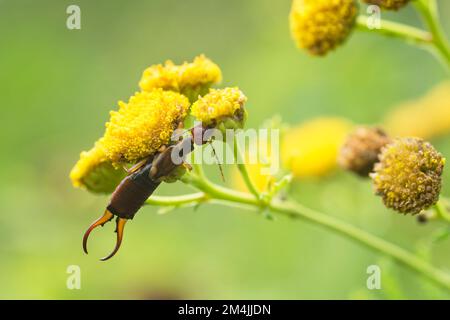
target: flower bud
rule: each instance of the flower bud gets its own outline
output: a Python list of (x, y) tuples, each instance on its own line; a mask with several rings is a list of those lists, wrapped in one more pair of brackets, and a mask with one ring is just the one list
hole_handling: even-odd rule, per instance
[(390, 142), (390, 139), (383, 130), (379, 128), (359, 127), (348, 136), (340, 151), (338, 162), (342, 168), (353, 172), (364, 177), (368, 177), (369, 173), (372, 172), (375, 163), (378, 162), (378, 156), (383, 146)]
[(357, 3), (353, 0), (294, 0), (292, 4), (290, 15), (290, 27), (292, 35), (298, 47), (307, 50), (310, 54), (321, 56), (326, 54), (340, 45), (347, 39), (354, 27), (358, 10)]
[(441, 188), (441, 178), (443, 171), (445, 160), (439, 152), (429, 143), (417, 138), (403, 138), (395, 140), (383, 148), (379, 158), (380, 162), (375, 165), (374, 173), (370, 175), (373, 181), (376, 194), (381, 196), (385, 205), (401, 213), (417, 214), (433, 205), (438, 201)]

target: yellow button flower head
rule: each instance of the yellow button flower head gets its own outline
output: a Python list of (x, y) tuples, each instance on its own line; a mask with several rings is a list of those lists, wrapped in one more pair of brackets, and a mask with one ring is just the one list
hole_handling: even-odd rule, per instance
[(424, 139), (429, 139), (450, 133), (450, 82), (444, 82), (434, 88), (422, 98), (407, 102), (401, 104), (388, 113), (384, 121), (384, 125), (390, 134), (394, 136), (413, 136), (420, 137)]
[(196, 101), (192, 106), (191, 113), (197, 120), (202, 121), (205, 126), (213, 126), (221, 129), (232, 128), (243, 128), (246, 118), (246, 112), (244, 106), (244, 104), (247, 100), (246, 96), (236, 87), (232, 88), (218, 89), (210, 89), (210, 92)]
[(338, 162), (342, 168), (353, 172), (363, 177), (368, 177), (370, 172), (372, 171), (376, 162), (378, 162), (378, 156), (384, 146), (391, 141), (390, 139), (382, 129), (375, 127), (359, 127), (349, 135), (346, 140), (340, 151)]
[(164, 65), (160, 64), (151, 66), (144, 71), (139, 84), (140, 88), (144, 91), (152, 91), (153, 89), (160, 88), (167, 90), (179, 91), (179, 81), (178, 72), (179, 66), (176, 66), (171, 60), (167, 60)]
[(403, 7), (408, 4), (411, 0), (364, 0), (366, 3), (380, 6), (382, 8), (388, 10), (397, 10)]
[(117, 169), (112, 166), (111, 162), (108, 161), (104, 152), (100, 145), (102, 143), (97, 143), (91, 150), (81, 152), (79, 160), (70, 172), (70, 177), (74, 186), (74, 187), (83, 188), (95, 193), (111, 193), (125, 176), (125, 171), (122, 169)]
[(292, 35), (298, 47), (307, 50), (311, 54), (320, 56), (324, 55), (344, 42), (350, 34), (354, 26), (358, 10), (357, 3), (353, 0), (293, 0), (290, 15), (290, 27)]
[(347, 120), (339, 118), (329, 117), (331, 118), (318, 118), (304, 123), (287, 131), (282, 138), (281, 145), (281, 159), (284, 167), (292, 172), (295, 177), (309, 177), (320, 176), (328, 173), (337, 166), (337, 158), (339, 150), (343, 143), (352, 126)]
[(373, 181), (376, 194), (382, 197), (385, 205), (401, 213), (417, 214), (433, 205), (438, 201), (441, 188), (441, 176), (444, 168), (445, 160), (439, 152), (429, 143), (417, 138), (403, 138), (395, 140), (384, 148), (380, 156), (380, 162), (375, 165), (375, 169), (371, 176)]
[(130, 98), (128, 103), (119, 102), (120, 111), (112, 111), (110, 121), (106, 125), (106, 130), (103, 138), (101, 144), (105, 151), (107, 158), (116, 166), (122, 163), (132, 163), (144, 158), (154, 153), (163, 145), (169, 143), (173, 132), (186, 115), (189, 107), (189, 102), (186, 97), (178, 93), (171, 91), (164, 91), (161, 89), (156, 89), (150, 92), (139, 92)]
[(202, 54), (194, 59), (192, 63), (185, 62), (181, 65), (176, 65), (170, 60), (166, 61), (164, 65), (159, 64), (151, 66), (144, 71), (141, 79), (139, 85), (143, 91), (150, 91), (157, 88), (179, 92), (189, 97), (192, 101), (196, 100), (198, 96), (207, 92), (210, 86), (220, 82), (222, 77), (220, 68), (214, 63)]

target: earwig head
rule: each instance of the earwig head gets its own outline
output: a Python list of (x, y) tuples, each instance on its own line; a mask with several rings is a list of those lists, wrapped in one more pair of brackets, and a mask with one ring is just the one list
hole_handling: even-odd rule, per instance
[[(97, 226), (102, 226), (113, 219), (114, 215), (110, 211), (106, 210), (104, 214), (98, 219), (92, 223), (85, 233), (83, 237), (83, 249), (86, 254), (88, 254), (87, 247), (87, 242), (90, 234)], [(109, 259), (115, 255), (119, 249), (122, 242), (123, 237), (124, 227), (128, 219), (117, 217), (116, 220), (116, 228), (115, 232), (117, 233), (117, 238), (115, 247), (113, 251), (109, 255), (104, 257), (99, 260), (104, 261)]]

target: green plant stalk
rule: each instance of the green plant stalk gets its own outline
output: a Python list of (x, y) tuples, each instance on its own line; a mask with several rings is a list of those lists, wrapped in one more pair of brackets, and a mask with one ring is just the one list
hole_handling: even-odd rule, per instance
[(438, 285), (450, 291), (450, 275), (434, 267), (430, 264), (404, 249), (385, 240), (338, 219), (320, 212), (313, 210), (291, 201), (285, 201), (273, 200), (268, 203), (261, 202), (250, 194), (233, 190), (214, 184), (203, 176), (199, 176), (196, 174), (188, 174), (182, 181), (194, 186), (203, 192), (188, 196), (170, 197), (158, 197), (152, 196), (147, 203), (154, 205), (172, 205), (175, 203), (180, 203), (185, 204), (190, 201), (195, 202), (205, 202), (211, 200), (221, 200), (221, 204), (230, 205), (241, 204), (239, 205), (248, 206), (262, 210), (269, 209), (273, 212), (293, 218), (303, 219), (325, 228), (342, 235), (359, 243), (375, 251), (382, 253), (421, 275), (429, 279)]
[(375, 32), (387, 36), (397, 38), (412, 44), (427, 48), (433, 44), (433, 38), (431, 33), (425, 31), (420, 29), (403, 24), (395, 22), (385, 20), (381, 19), (381, 28), (377, 29), (378, 28), (370, 29), (368, 26), (368, 17), (363, 15), (359, 15), (357, 19), (356, 23), (358, 30), (363, 31), (371, 32)]
[(202, 192), (197, 193), (177, 196), (156, 196), (154, 195), (149, 198), (146, 202), (147, 205), (162, 206), (179, 206), (188, 205), (194, 203), (199, 203), (204, 202), (209, 200), (209, 198), (206, 194)]
[(437, 217), (448, 223), (450, 223), (450, 214), (446, 206), (446, 201), (444, 200), (440, 200), (435, 204), (434, 208), (436, 213), (437, 213)]
[(362, 31), (375, 32), (387, 36), (400, 39), (406, 42), (430, 51), (448, 68), (450, 68), (450, 46), (442, 28), (439, 18), (436, 2), (435, 0), (416, 0), (414, 2), (418, 11), (428, 28), (430, 32), (400, 23), (385, 20), (381, 19), (381, 28), (370, 29), (368, 26), (369, 17), (361, 15), (357, 18), (356, 24), (358, 29)]
[(433, 50), (436, 54), (449, 69), (450, 67), (450, 45), (444, 32), (440, 20), (436, 0), (415, 0), (414, 3), (416, 7), (424, 22), (428, 28), (432, 36)]
[(234, 159), (235, 157), (237, 167), (243, 179), (246, 186), (250, 192), (250, 193), (254, 195), (256, 199), (261, 199), (261, 196), (253, 183), (250, 178), (248, 172), (244, 163), (243, 160), (242, 152), (240, 150), (239, 143), (237, 139), (236, 135), (234, 135), (233, 145)]

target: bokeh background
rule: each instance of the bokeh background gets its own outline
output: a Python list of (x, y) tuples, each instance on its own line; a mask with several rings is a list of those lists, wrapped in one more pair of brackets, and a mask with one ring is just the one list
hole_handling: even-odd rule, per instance
[[(179, 63), (203, 52), (222, 67), (225, 85), (237, 85), (248, 95), (249, 127), (256, 127), (277, 113), (291, 126), (317, 116), (340, 116), (357, 123), (378, 123), (389, 109), (401, 102), (419, 97), (448, 76), (443, 69), (428, 53), (394, 40), (375, 35), (356, 32), (347, 44), (325, 58), (313, 58), (296, 49), (288, 29), (289, 0), (236, 0), (64, 1), (0, 0), (0, 84), (1, 102), (0, 213), (0, 299), (150, 299), (154, 298), (259, 299), (343, 299), (450, 298), (447, 294), (416, 275), (355, 243), (308, 223), (283, 219), (269, 221), (251, 212), (211, 205), (202, 206), (198, 210), (182, 209), (163, 215), (156, 215), (156, 208), (145, 207), (127, 227), (125, 240), (119, 255), (105, 263), (97, 260), (112, 249), (114, 237), (112, 224), (93, 234), (88, 256), (81, 250), (81, 237), (86, 227), (103, 211), (108, 198), (72, 188), (68, 174), (82, 150), (87, 150), (102, 133), (110, 110), (114, 109), (118, 100), (128, 98), (136, 89), (142, 71), (149, 65), (171, 59)], [(370, 183), (337, 170), (325, 177), (302, 179), (291, 190), (292, 196), (306, 205), (333, 215), (426, 256), (438, 267), (448, 270), (450, 265), (450, 240), (428, 245), (440, 224), (419, 225), (414, 218), (398, 215), (384, 208), (379, 199), (373, 196)], [(366, 289), (366, 267), (372, 264), (382, 265), (383, 289), (375, 292)], [(66, 9), (72, 3), (81, 7), (82, 30), (68, 30)], [(81, 290), (67, 290), (68, 265), (79, 265), (81, 269)], [(382, 16), (417, 25), (421, 24), (411, 7), (396, 13)], [(446, 157), (450, 157), (450, 134), (432, 141)], [(446, 29), (450, 34), (450, 2), (441, 0), (439, 4)], [(184, 185), (165, 185), (158, 194), (180, 194), (188, 190)], [(446, 170), (443, 194), (450, 196), (450, 170)], [(213, 180), (220, 181), (217, 167), (207, 169)]]

